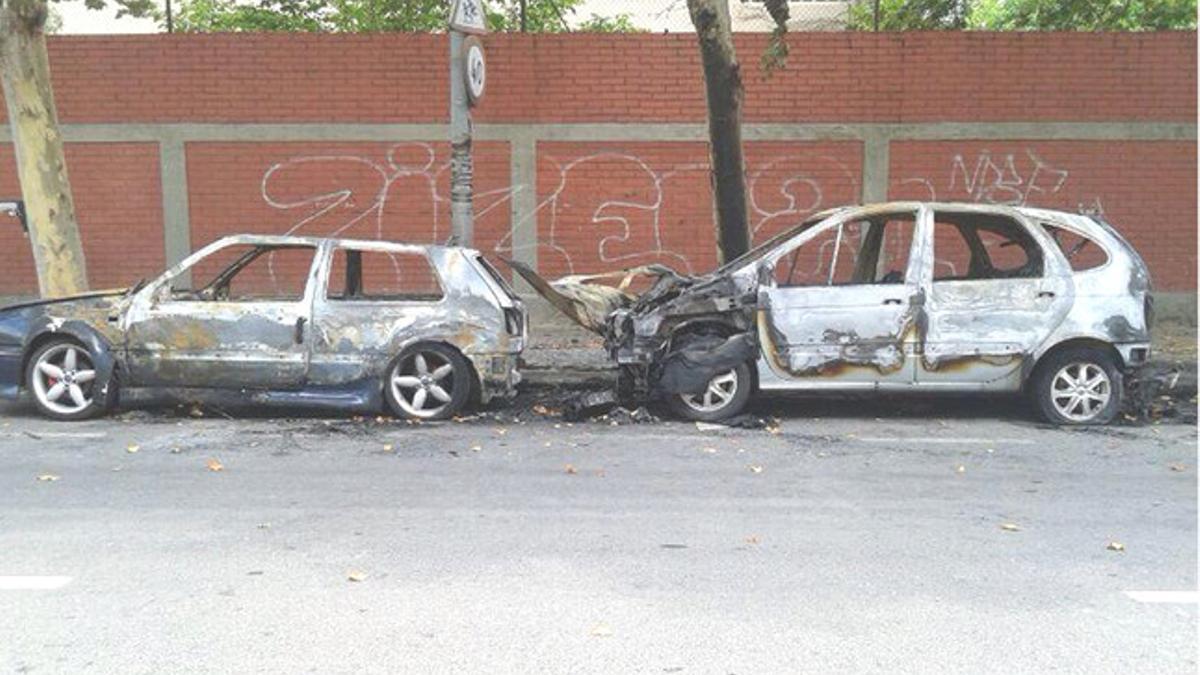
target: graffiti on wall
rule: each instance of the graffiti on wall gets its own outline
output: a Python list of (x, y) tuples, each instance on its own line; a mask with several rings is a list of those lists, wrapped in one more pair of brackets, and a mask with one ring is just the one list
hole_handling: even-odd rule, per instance
[[(901, 186), (914, 186), (926, 193), (916, 198), (934, 201), (964, 201), (1015, 206), (1060, 205), (1066, 195), (1065, 189), (1070, 179), (1070, 171), (1049, 163), (1032, 150), (1027, 148), (1019, 153), (994, 153), (985, 149), (974, 155), (955, 154), (950, 162), (948, 179), (943, 183), (924, 177), (911, 177), (901, 181)], [(1097, 195), (1089, 199), (1076, 202), (1073, 206), (1080, 214), (1104, 215), (1103, 205)]]
[[(689, 272), (697, 271), (697, 232), (709, 238), (698, 248), (715, 248), (706, 163), (686, 162), (657, 165), (652, 158), (619, 151), (605, 151), (567, 158), (540, 155), (539, 181), (544, 183), (534, 210), (516, 227), (537, 227), (538, 258), (566, 273), (658, 262)], [(355, 154), (321, 154), (290, 157), (270, 165), (261, 178), (260, 193), (265, 205), (287, 217), (286, 234), (404, 239), (441, 242), (449, 238), (448, 159), (440, 160), (434, 144), (407, 142), (391, 146), (382, 159)], [(858, 198), (859, 186), (855, 171), (834, 157), (793, 152), (751, 165), (747, 181), (750, 223), (755, 238), (762, 238), (802, 221), (808, 214)], [(512, 196), (533, 186), (510, 185), (475, 193), (476, 223), (496, 219), (506, 233), (493, 245), (493, 253), (508, 257), (519, 251), (508, 224)]]

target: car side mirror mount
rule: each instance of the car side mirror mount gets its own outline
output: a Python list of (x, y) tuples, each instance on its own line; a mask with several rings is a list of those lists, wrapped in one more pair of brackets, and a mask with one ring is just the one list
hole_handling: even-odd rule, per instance
[(775, 284), (775, 266), (773, 262), (763, 261), (757, 265), (757, 277), (759, 286), (764, 286), (773, 287)]

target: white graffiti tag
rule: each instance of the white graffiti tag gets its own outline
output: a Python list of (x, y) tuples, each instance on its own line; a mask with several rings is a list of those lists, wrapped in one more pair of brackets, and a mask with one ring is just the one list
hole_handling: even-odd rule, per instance
[[(556, 177), (544, 198), (497, 242), (493, 250), (498, 255), (511, 256), (523, 246), (537, 247), (541, 257), (558, 258), (551, 268), (577, 273), (598, 265), (602, 268), (659, 262), (694, 273), (694, 262), (683, 248), (695, 249), (696, 232), (711, 228), (711, 207), (697, 205), (694, 196), (708, 191), (708, 166), (703, 163), (684, 163), (656, 169), (642, 156), (618, 151), (605, 151), (564, 160), (542, 155)], [(450, 161), (439, 161), (434, 145), (407, 141), (390, 146), (382, 159), (363, 155), (334, 153), (293, 157), (269, 166), (261, 178), (260, 195), (269, 208), (294, 216), (284, 233), (439, 242), (449, 238), (449, 199), (445, 192)], [(858, 199), (858, 181), (848, 167), (832, 157), (788, 155), (765, 161), (748, 173), (747, 187), (752, 234), (757, 238), (771, 235), (826, 207)], [(498, 210), (494, 217), (503, 219), (514, 195), (532, 186), (512, 185), (475, 193), (477, 221)], [(536, 227), (535, 243), (514, 246), (513, 230)]]
[[(950, 174), (942, 199), (962, 199), (973, 202), (1017, 206), (1030, 206), (1049, 201), (1060, 201), (1071, 174), (1067, 170), (1053, 166), (1030, 149), (1024, 149), (1024, 160), (1019, 160), (1016, 153), (997, 155), (988, 150), (982, 151), (970, 162), (961, 154), (955, 154), (951, 161)], [(939, 201), (939, 191), (933, 180), (921, 176), (901, 180), (901, 185), (915, 185), (923, 187), (931, 201)], [(1076, 203), (1077, 211), (1089, 214), (1104, 214), (1099, 197), (1090, 200)]]

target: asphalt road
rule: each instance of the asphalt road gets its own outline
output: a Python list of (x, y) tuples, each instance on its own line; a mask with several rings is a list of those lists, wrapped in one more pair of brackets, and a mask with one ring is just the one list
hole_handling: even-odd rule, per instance
[(0, 587), (0, 671), (45, 673), (417, 673), (1190, 672), (1197, 670), (1197, 605), (1137, 602), (1126, 591), (1197, 589), (1196, 429), (1185, 425), (1069, 431), (1041, 428), (989, 401), (909, 406), (854, 400), (821, 404), (787, 401), (766, 411), (784, 414), (781, 429), (704, 431), (683, 423), (620, 425), (503, 418), (431, 425), (336, 419), (204, 418), (140, 413), (78, 424), (49, 424), (22, 407), (0, 407), (0, 581), (19, 587), (31, 577), (64, 576), (40, 591)]

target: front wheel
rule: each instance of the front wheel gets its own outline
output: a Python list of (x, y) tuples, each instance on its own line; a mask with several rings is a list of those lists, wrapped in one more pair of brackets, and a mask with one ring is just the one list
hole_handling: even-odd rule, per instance
[(1120, 410), (1123, 388), (1122, 376), (1113, 357), (1104, 350), (1087, 347), (1066, 349), (1047, 357), (1039, 367), (1032, 383), (1031, 392), (1035, 405), (1045, 420), (1057, 425), (1099, 425), (1109, 423)]
[(447, 419), (459, 413), (469, 400), (471, 385), (469, 367), (464, 358), (454, 350), (444, 345), (431, 343), (416, 345), (405, 350), (397, 357), (388, 371), (384, 385), (385, 396), (392, 413), (413, 420), (438, 420)]
[(748, 403), (751, 392), (751, 373), (748, 365), (743, 363), (728, 371), (718, 374), (711, 379), (703, 392), (696, 394), (680, 394), (672, 396), (669, 400), (670, 407), (677, 414), (685, 418), (696, 421), (715, 422), (732, 417), (740, 413)]
[(93, 417), (104, 411), (106, 399), (103, 392), (98, 389), (93, 355), (84, 347), (77, 343), (66, 339), (52, 339), (35, 351), (30, 360), (27, 375), (27, 385), (40, 412), (50, 418), (63, 421), (80, 420)]

